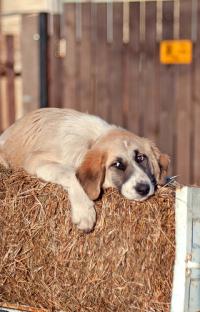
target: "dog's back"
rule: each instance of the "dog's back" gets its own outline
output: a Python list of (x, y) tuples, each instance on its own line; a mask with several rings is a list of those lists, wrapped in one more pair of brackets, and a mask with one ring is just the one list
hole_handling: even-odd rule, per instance
[(34, 111), (17, 121), (0, 136), (0, 152), (4, 161), (8, 161), (13, 166), (19, 166), (23, 167), (23, 165), (27, 156), (34, 152), (43, 152), (49, 154), (52, 160), (63, 162), (67, 161), (68, 164), (78, 165), (85, 153), (93, 142), (108, 130), (111, 126), (101, 119), (95, 116), (85, 114), (69, 109), (46, 108)]

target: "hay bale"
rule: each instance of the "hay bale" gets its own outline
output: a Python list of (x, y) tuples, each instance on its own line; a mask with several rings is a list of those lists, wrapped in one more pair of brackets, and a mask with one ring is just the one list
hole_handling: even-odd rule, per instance
[(150, 200), (140, 203), (126, 200), (115, 190), (109, 189), (96, 204), (98, 219), (96, 227), (93, 233), (85, 234), (72, 225), (70, 217), (70, 205), (66, 194), (60, 186), (44, 182), (28, 175), (23, 171), (12, 171), (1, 168), (0, 175), (0, 302), (17, 303), (46, 308), (50, 311), (91, 311), (95, 312), (114, 311), (157, 311), (169, 311), (171, 297), (173, 265), (175, 256), (174, 190), (168, 188), (162, 188)]

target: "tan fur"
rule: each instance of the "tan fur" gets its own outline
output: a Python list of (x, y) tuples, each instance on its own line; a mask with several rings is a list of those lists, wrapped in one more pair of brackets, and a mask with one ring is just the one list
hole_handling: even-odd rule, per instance
[(160, 172), (159, 184), (163, 185), (165, 182), (165, 178), (167, 175), (169, 164), (170, 160), (168, 155), (166, 154), (161, 154), (159, 158)]
[(152, 162), (154, 166), (154, 169), (155, 175), (159, 185), (163, 185), (165, 182), (165, 178), (167, 174), (170, 161), (170, 159), (168, 155), (166, 154), (162, 154), (158, 148), (157, 148), (153, 142), (151, 142), (152, 152), (153, 152), (151, 156), (152, 156)]
[[(116, 156), (123, 157), (129, 165), (135, 168), (133, 171), (137, 179), (145, 179), (145, 175), (140, 168), (134, 164), (133, 155), (133, 150), (138, 148), (141, 153), (147, 154), (150, 161), (151, 170), (155, 174), (157, 181), (161, 181), (166, 173), (169, 161), (149, 140), (137, 136), (121, 128), (109, 124), (97, 117), (68, 109), (47, 108), (34, 111), (19, 120), (4, 132), (0, 137), (0, 163), (14, 167), (22, 167), (28, 172), (45, 180), (60, 184), (68, 191), (71, 204), (72, 216), (72, 220), (80, 229), (91, 230), (95, 224), (96, 216), (93, 200), (99, 196), (101, 188), (114, 187), (111, 177), (113, 169), (110, 167)], [(126, 189), (132, 186), (126, 183)]]
[(99, 197), (104, 180), (105, 176), (105, 171), (106, 153), (104, 153), (100, 150), (97, 149), (88, 151), (81, 165), (78, 169), (77, 172), (77, 176), (83, 188), (88, 195), (90, 199), (94, 200), (98, 198)]

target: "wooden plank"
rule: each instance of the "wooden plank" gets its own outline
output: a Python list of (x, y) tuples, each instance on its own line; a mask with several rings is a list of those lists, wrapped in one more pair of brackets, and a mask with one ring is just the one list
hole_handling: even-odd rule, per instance
[(63, 66), (62, 75), (62, 106), (75, 109), (79, 109), (79, 106), (77, 102), (77, 53), (76, 30), (76, 3), (68, 3), (64, 5), (64, 16), (65, 20), (64, 29), (64, 33), (66, 41), (66, 56), (63, 60), (62, 68)]
[(174, 270), (173, 281), (172, 299), (171, 306), (171, 311), (173, 312), (180, 311), (184, 311), (185, 292), (186, 276), (185, 272), (186, 268), (187, 246), (187, 234), (188, 208), (187, 204), (188, 202), (188, 195), (189, 187), (184, 187), (176, 191), (176, 204), (175, 208), (176, 222), (176, 254)]
[[(175, 73), (175, 69), (174, 65), (166, 65), (160, 64), (159, 80), (157, 81), (159, 90), (160, 113), (160, 117), (159, 134), (158, 144), (161, 150), (169, 155), (172, 159), (171, 164), (171, 173), (176, 173), (175, 162), (175, 132), (175, 99), (174, 95), (175, 93), (175, 79), (174, 75)], [(162, 39), (165, 40), (173, 38), (173, 25), (174, 7), (174, 3), (170, 2), (164, 2), (163, 5), (163, 21), (162, 25), (163, 29)]]
[(192, 109), (193, 114), (192, 118), (193, 124), (193, 148), (192, 152), (193, 156), (193, 159), (191, 159), (192, 165), (192, 183), (199, 185), (200, 185), (200, 163), (199, 159), (200, 151), (199, 137), (200, 129), (200, 87), (199, 89), (200, 83), (200, 29), (200, 3), (198, 0), (198, 13), (197, 36), (197, 40), (195, 44), (194, 45), (194, 51), (193, 58), (194, 56), (192, 67), (193, 80), (192, 83), (192, 88), (193, 110)]
[(173, 284), (171, 308), (171, 312), (182, 311), (200, 311), (200, 299), (199, 295), (200, 285), (200, 217), (200, 207), (199, 203), (200, 197), (200, 189), (198, 188), (184, 187), (176, 191), (176, 255), (174, 271)]
[(123, 126), (123, 85), (123, 3), (113, 3), (113, 41), (109, 47), (109, 62), (107, 74), (107, 82), (109, 85), (109, 115), (111, 115), (111, 119), (112, 123), (116, 124), (119, 126)]
[(4, 76), (2, 76), (0, 80), (1, 99), (2, 101), (2, 107), (1, 114), (2, 112), (1, 118), (2, 124), (2, 128), (3, 132), (9, 125), (8, 118), (8, 113), (7, 106), (8, 108), (7, 101), (7, 95), (6, 88), (7, 84), (6, 77)]
[(82, 36), (80, 46), (80, 95), (81, 107), (81, 111), (85, 112), (94, 113), (93, 96), (92, 92), (95, 91), (93, 87), (94, 85), (92, 79), (92, 73), (93, 69), (92, 68), (94, 64), (92, 64), (92, 47), (95, 43), (92, 37), (92, 10), (91, 6), (95, 4), (87, 3), (82, 3)]
[[(3, 130), (3, 108), (2, 95), (1, 84), (2, 86), (1, 79), (2, 81), (2, 76), (0, 76), (0, 134)], [(0, 63), (2, 63), (2, 51), (3, 39), (2, 35), (0, 35)]]
[(76, 62), (75, 72), (76, 88), (76, 108), (77, 110), (81, 110), (81, 42), (83, 41), (82, 34), (82, 8), (83, 4), (78, 2), (77, 2), (75, 7), (76, 13), (75, 11), (76, 22), (75, 26), (76, 42), (75, 52)]
[(125, 83), (128, 84), (128, 109), (126, 113), (126, 122), (125, 126), (131, 131), (139, 134), (140, 113), (139, 96), (139, 87), (140, 83), (139, 79), (140, 73), (139, 75), (140, 45), (140, 30), (139, 26), (140, 14), (140, 3), (129, 3), (130, 15), (130, 41), (127, 47), (128, 51), (127, 70), (127, 78), (125, 78)]
[[(17, 304), (4, 303), (0, 303), (0, 312), (2, 307), (3, 310), (1, 311), (4, 312), (2, 311), (8, 312), (6, 311), (13, 312), (23, 312), (21, 311), (28, 312), (47, 312), (47, 310), (38, 308), (31, 307)], [(3, 309), (5, 308), (6, 310)]]
[(143, 110), (143, 135), (149, 138), (154, 141), (157, 141), (158, 123), (157, 98), (156, 96), (157, 94), (156, 89), (157, 91), (156, 70), (157, 66), (156, 61), (158, 58), (156, 52), (157, 48), (156, 43), (156, 2), (146, 3), (145, 29), (146, 30), (145, 35), (145, 44), (144, 49), (145, 57), (144, 55), (145, 62), (143, 62), (143, 68), (145, 76), (144, 79), (145, 85), (140, 84), (141, 93), (145, 93), (145, 97), (142, 98), (144, 102), (141, 103)]
[(22, 61), (22, 65), (23, 71), (22, 69), (23, 89), (23, 114), (24, 114), (39, 107), (39, 90), (40, 86), (39, 79), (39, 45), (38, 22), (38, 15), (31, 15), (27, 14), (22, 16), (21, 45)]
[(140, 42), (139, 61), (139, 98), (138, 100), (140, 109), (139, 120), (139, 127), (138, 132), (139, 130), (139, 135), (144, 136), (144, 117), (145, 119), (144, 112), (144, 108), (146, 104), (146, 65), (145, 67), (146, 60), (145, 37), (146, 33), (145, 31), (146, 13), (145, 15), (146, 2), (141, 2), (140, 5), (140, 26), (139, 24), (140, 30), (140, 39), (139, 37)]
[(1, 38), (1, 42), (0, 59), (3, 65), (2, 64), (2, 69), (0, 83), (0, 89), (1, 107), (1, 130), (3, 131), (9, 126), (8, 119), (8, 114), (7, 93), (7, 89), (6, 85), (7, 81), (6, 76), (6, 61), (7, 57), (6, 48), (6, 44), (5, 35), (2, 35)]
[(95, 110), (95, 114), (107, 120), (108, 120), (109, 111), (109, 107), (110, 101), (109, 102), (108, 76), (108, 55), (107, 32), (107, 18), (106, 20), (107, 12), (107, 5), (104, 3), (97, 3), (97, 12), (96, 33), (95, 56)]
[[(191, 65), (179, 65), (175, 67), (177, 68), (176, 77), (176, 87), (175, 91), (176, 115), (177, 138), (176, 149), (176, 166), (177, 174), (180, 175), (180, 182), (187, 184), (191, 183), (191, 170), (190, 166), (191, 162)], [(186, 39), (184, 38), (191, 39), (191, 2), (186, 0), (182, 0), (180, 4), (180, 39)]]
[(11, 125), (15, 120), (15, 82), (14, 63), (14, 38), (12, 35), (8, 35), (7, 34), (5, 44), (6, 42), (6, 52), (7, 56), (6, 65), (6, 69), (7, 87), (6, 85), (7, 93), (7, 100), (8, 120), (8, 124)]
[(21, 12), (38, 12), (45, 11), (48, 9), (50, 9), (50, 5), (49, 1), (43, 0), (38, 1), (40, 2), (33, 0), (20, 0), (19, 3), (16, 2), (12, 0), (5, 0), (7, 1), (2, 1), (2, 9), (4, 13), (10, 13), (15, 12), (19, 14), (21, 14)]
[(59, 51), (60, 29), (60, 15), (56, 14), (54, 15), (49, 15), (49, 27), (48, 25), (49, 31), (49, 36), (48, 57), (48, 86), (49, 84), (48, 93), (48, 99), (49, 99), (48, 103), (50, 107), (61, 107), (61, 101), (62, 97), (61, 87), (62, 87), (61, 83), (62, 61), (60, 56), (59, 55)]
[(15, 110), (16, 108), (15, 115), (16, 119), (18, 119), (22, 117), (23, 116), (23, 112), (22, 97), (22, 80), (21, 76), (17, 76), (16, 78), (15, 76)]
[[(2, 0), (0, 0), (0, 14), (2, 14)], [(2, 21), (0, 24), (0, 33), (2, 33)]]

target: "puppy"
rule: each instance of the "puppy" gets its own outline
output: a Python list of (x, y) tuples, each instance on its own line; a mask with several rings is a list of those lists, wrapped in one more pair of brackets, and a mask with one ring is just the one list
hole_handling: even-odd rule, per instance
[(93, 201), (99, 197), (101, 190), (111, 187), (117, 188), (125, 198), (132, 200), (143, 201), (154, 193), (157, 184), (163, 184), (168, 169), (169, 159), (167, 155), (161, 153), (153, 143), (147, 139), (139, 137), (132, 133), (116, 126), (109, 124), (98, 117), (82, 113), (68, 109), (46, 108), (34, 111), (17, 121), (0, 136), (0, 162), (12, 167), (22, 167), (29, 173), (47, 181), (60, 184), (68, 192), (71, 205), (72, 220), (80, 229), (88, 231), (94, 227), (96, 220), (96, 214)]

